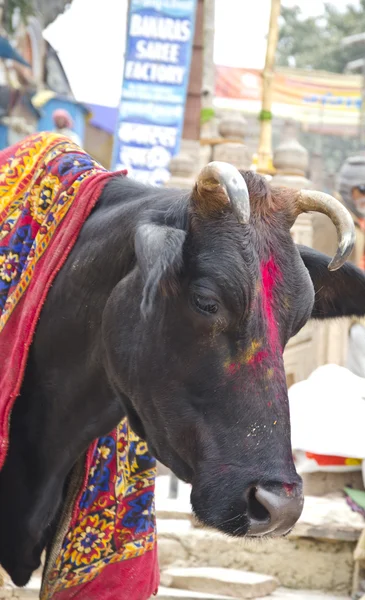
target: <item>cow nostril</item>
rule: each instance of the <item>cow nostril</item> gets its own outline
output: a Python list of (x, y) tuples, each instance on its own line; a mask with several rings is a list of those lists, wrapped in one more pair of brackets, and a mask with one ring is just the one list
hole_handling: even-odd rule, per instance
[(280, 488), (271, 487), (271, 490), (261, 486), (248, 488), (247, 497), (247, 515), (249, 522), (249, 536), (260, 536), (269, 534), (280, 535), (286, 534), (294, 525), (300, 516), (303, 506), (303, 497), (301, 491), (301, 487), (291, 486), (290, 490), (281, 485)]
[(257, 488), (252, 486), (249, 490), (247, 498), (248, 510), (248, 515), (251, 520), (268, 523), (270, 520), (270, 513), (262, 503), (258, 500), (256, 496), (257, 492)]

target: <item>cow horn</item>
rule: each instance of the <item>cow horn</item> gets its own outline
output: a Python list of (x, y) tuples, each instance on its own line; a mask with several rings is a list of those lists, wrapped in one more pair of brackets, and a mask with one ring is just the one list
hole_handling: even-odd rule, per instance
[(247, 224), (250, 217), (250, 202), (248, 190), (245, 180), (238, 170), (233, 165), (223, 162), (215, 161), (210, 163), (202, 169), (197, 179), (194, 193), (195, 199), (198, 204), (206, 197), (206, 204), (209, 205), (209, 191), (212, 196), (218, 187), (222, 198), (222, 190), (224, 194), (223, 198), (225, 202), (230, 204), (233, 212), (240, 224)]
[(302, 190), (297, 193), (296, 200), (298, 210), (298, 214), (304, 212), (313, 211), (322, 213), (328, 216), (332, 221), (336, 227), (338, 240), (338, 245), (336, 253), (328, 266), (329, 271), (335, 271), (341, 267), (352, 252), (356, 239), (354, 223), (350, 214), (346, 208), (336, 199), (332, 196), (322, 192), (307, 190)]

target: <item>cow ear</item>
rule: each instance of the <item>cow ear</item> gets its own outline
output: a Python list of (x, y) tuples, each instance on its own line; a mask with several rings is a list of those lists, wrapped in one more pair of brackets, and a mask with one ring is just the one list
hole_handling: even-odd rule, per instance
[(312, 280), (315, 292), (315, 300), (311, 318), (319, 319), (323, 319), (350, 316), (365, 316), (365, 276), (364, 272), (348, 262), (336, 271), (329, 271), (327, 266), (331, 263), (331, 258), (306, 246), (298, 246), (299, 252)]
[(140, 268), (144, 282), (144, 286), (141, 307), (142, 313), (146, 318), (151, 311), (157, 293), (160, 292), (166, 295), (175, 291), (178, 283), (178, 277), (183, 265), (183, 247), (186, 235), (186, 232), (180, 229), (150, 223), (141, 225), (137, 229), (135, 239), (135, 250), (138, 264)]

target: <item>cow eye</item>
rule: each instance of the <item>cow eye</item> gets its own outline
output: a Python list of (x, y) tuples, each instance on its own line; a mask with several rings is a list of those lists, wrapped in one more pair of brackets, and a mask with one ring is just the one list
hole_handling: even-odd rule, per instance
[(192, 300), (195, 308), (200, 312), (210, 314), (215, 314), (218, 310), (218, 303), (211, 299), (200, 295), (194, 294)]

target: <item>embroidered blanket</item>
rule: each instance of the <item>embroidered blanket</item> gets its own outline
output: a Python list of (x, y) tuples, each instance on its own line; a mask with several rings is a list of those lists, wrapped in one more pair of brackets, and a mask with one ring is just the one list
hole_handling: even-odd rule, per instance
[[(56, 274), (63, 266), (79, 234), (83, 224), (93, 208), (106, 182), (113, 176), (71, 141), (57, 134), (41, 133), (32, 136), (0, 153), (0, 470), (4, 463), (9, 441), (9, 421), (13, 405), (20, 391), (29, 351), (41, 310)], [(76, 466), (70, 482), (66, 504), (47, 562), (41, 596), (43, 600), (93, 599), (146, 600), (157, 590), (158, 580), (155, 534), (154, 499), (155, 464), (144, 442), (135, 436), (126, 419), (109, 435), (95, 441), (82, 462)]]

